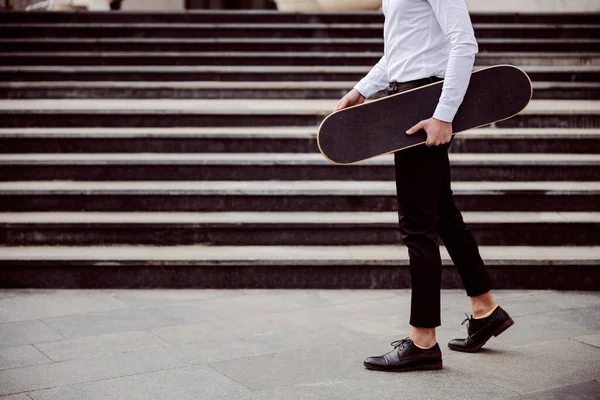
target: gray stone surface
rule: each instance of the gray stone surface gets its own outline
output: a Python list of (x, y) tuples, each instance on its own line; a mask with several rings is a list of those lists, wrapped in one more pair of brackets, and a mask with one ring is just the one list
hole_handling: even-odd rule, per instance
[(46, 291), (42, 293), (30, 292), (26, 295), (4, 298), (0, 299), (0, 323), (46, 318), (51, 317), (125, 308), (127, 304), (106, 292), (96, 291), (68, 290), (59, 290), (57, 291)]
[(515, 392), (491, 383), (472, 375), (449, 368), (439, 371), (409, 372), (404, 374), (380, 373), (373, 371), (364, 372), (362, 377), (343, 377), (330, 381), (319, 381), (297, 385), (302, 390), (316, 395), (323, 399), (348, 400), (377, 399), (385, 400), (408, 399), (417, 399), (421, 400), (438, 399), (499, 399), (513, 396)]
[(596, 381), (590, 381), (577, 384), (565, 386), (553, 389), (540, 391), (526, 395), (521, 395), (510, 399), (515, 400), (597, 400), (600, 396), (600, 382)]
[[(600, 307), (595, 306), (593, 307), (577, 308), (559, 311), (534, 314), (515, 317), (513, 318), (518, 329), (510, 329), (503, 333), (501, 338), (512, 343), (516, 346), (526, 345), (544, 341), (549, 341), (563, 338), (587, 335), (600, 331)], [(506, 310), (510, 315), (512, 311), (507, 306)]]
[(334, 381), (344, 376), (354, 379), (357, 375), (366, 374), (361, 362), (358, 362), (357, 354), (339, 345), (330, 345), (313, 348), (308, 348), (277, 353), (273, 353), (257, 356), (208, 364), (214, 369), (247, 387), (252, 390), (258, 390), (275, 387), (294, 385), (305, 383)]
[(600, 308), (600, 294), (593, 292), (578, 292), (578, 297), (571, 296), (569, 292), (553, 291), (528, 296), (502, 299), (500, 302), (504, 309), (511, 309), (511, 316), (516, 317), (526, 315), (553, 312), (563, 310), (574, 309), (584, 307), (596, 307)]
[(581, 336), (577, 337), (573, 338), (573, 339), (583, 343), (588, 344), (595, 347), (600, 348), (600, 334), (595, 334), (591, 335)]
[(32, 345), (25, 345), (23, 346), (17, 346), (4, 348), (0, 348), (0, 370), (22, 367), (33, 365), (46, 364), (53, 361)]
[(203, 290), (173, 289), (129, 289), (125, 290), (119, 289), (105, 289), (104, 292), (110, 293), (110, 295), (132, 306), (145, 307), (160, 306), (165, 304), (190, 302), (217, 297), (223, 297), (238, 296), (244, 294), (240, 291), (234, 290), (228, 291), (207, 289)]
[(138, 373), (142, 373), (186, 367), (194, 365), (232, 359), (255, 355), (255, 353), (245, 347), (241, 341), (237, 340), (224, 340), (220, 341), (196, 342), (177, 344), (138, 350), (126, 351), (118, 353), (110, 353), (114, 358), (118, 359), (132, 368)]
[(37, 344), (36, 347), (53, 361), (61, 361), (79, 358), (91, 357), (103, 354), (128, 350), (145, 349), (150, 347), (166, 345), (165, 341), (159, 338), (148, 331), (142, 330), (111, 334), (92, 336), (69, 340), (56, 341), (48, 343)]
[[(473, 358), (454, 358), (447, 360), (446, 366), (472, 374), (491, 382), (519, 393), (525, 393), (563, 386), (595, 379), (594, 375), (600, 368), (600, 350), (568, 339), (562, 339), (496, 352), (480, 362), (473, 362)], [(483, 356), (479, 354), (475, 357)]]
[(377, 399), (560, 399), (593, 398), (600, 375), (600, 295), (596, 293), (523, 290), (494, 291), (495, 299), (514, 317), (515, 325), (474, 354), (455, 352), (447, 348), (448, 340), (466, 335), (466, 326), (461, 326), (465, 312), (470, 313), (470, 300), (462, 290), (442, 290), (442, 324), (436, 334), (443, 353), (444, 370), (401, 373), (388, 373), (366, 370), (362, 364), (366, 357), (385, 353), (391, 349), (390, 343), (409, 334), (410, 290), (85, 290), (20, 290), (0, 290), (0, 315), (20, 318), (9, 306), (21, 310), (29, 320), (0, 323), (0, 397), (12, 400), (147, 399), (258, 400)]
[(241, 394), (226, 396), (221, 399), (226, 400), (275, 400), (273, 399), (282, 400), (322, 400), (324, 397), (319, 397), (303, 391), (299, 388), (295, 387), (282, 387), (280, 388), (268, 389)]
[(220, 399), (227, 395), (243, 393), (249, 392), (249, 389), (212, 369), (206, 366), (200, 365), (182, 368), (158, 371), (146, 374), (138, 375), (138, 381), (142, 384), (150, 389), (157, 400), (177, 400), (200, 399)]
[(22, 345), (27, 344), (40, 343), (54, 341), (64, 339), (58, 332), (51, 328), (46, 324), (39, 320), (33, 320), (20, 322), (0, 324), (0, 348)]
[(30, 398), (27, 394), (16, 394), (14, 395), (4, 396), (0, 396), (1, 399), (4, 400), (31, 400), (31, 396)]
[(31, 392), (28, 395), (34, 400), (98, 400), (102, 399), (121, 400), (155, 400), (157, 399), (151, 389), (140, 383), (139, 376), (132, 375), (123, 377), (107, 379), (96, 381), (63, 386)]
[(130, 375), (134, 373), (131, 368), (109, 356), (101, 356), (103, 357), (90, 358), (66, 361), (43, 365), (32, 366), (0, 371), (0, 395), (7, 394), (12, 394), (27, 391), (36, 390), (104, 379), (120, 376)]

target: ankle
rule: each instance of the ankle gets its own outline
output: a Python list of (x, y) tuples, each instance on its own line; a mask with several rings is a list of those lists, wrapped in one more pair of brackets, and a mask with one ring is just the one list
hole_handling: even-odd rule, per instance
[(414, 326), (409, 336), (413, 343), (418, 347), (422, 349), (429, 349), (437, 344), (435, 333), (435, 329), (430, 329), (414, 328)]
[(498, 304), (493, 304), (495, 305), (480, 306), (476, 308), (474, 306), (472, 310), (472, 315), (474, 319), (480, 319), (485, 318), (492, 314), (494, 311), (498, 306)]

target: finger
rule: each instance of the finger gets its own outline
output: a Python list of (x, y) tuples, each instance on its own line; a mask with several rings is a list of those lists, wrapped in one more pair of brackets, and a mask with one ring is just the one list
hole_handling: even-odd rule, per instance
[(334, 111), (337, 111), (346, 107), (347, 101), (346, 101), (342, 99), (337, 105)]
[(415, 125), (405, 132), (408, 134), (412, 134), (416, 132), (421, 129), (424, 129), (425, 125), (425, 121), (421, 121)]

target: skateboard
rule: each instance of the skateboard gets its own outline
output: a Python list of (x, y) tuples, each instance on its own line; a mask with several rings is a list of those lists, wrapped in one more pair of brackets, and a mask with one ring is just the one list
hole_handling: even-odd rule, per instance
[[(409, 136), (405, 132), (420, 121), (432, 117), (438, 103), (442, 90), (443, 80), (343, 109), (328, 115), (319, 126), (317, 140), (320, 152), (330, 161), (336, 164), (351, 164), (364, 160), (405, 149), (425, 143), (427, 134), (423, 129)], [(521, 112), (527, 105), (531, 99), (533, 92), (531, 80), (522, 69), (509, 65), (499, 65), (481, 69), (472, 73), (469, 84), (463, 100), (452, 122), (453, 134), (511, 118)]]

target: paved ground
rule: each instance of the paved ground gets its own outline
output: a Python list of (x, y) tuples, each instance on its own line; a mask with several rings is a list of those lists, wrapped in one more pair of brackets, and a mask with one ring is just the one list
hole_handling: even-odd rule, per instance
[(368, 356), (381, 354), (391, 349), (390, 342), (407, 336), (410, 291), (402, 290), (0, 290), (0, 399), (12, 400), (179, 399), (271, 400), (362, 399), (600, 399), (600, 293), (540, 291), (495, 291), (497, 300), (513, 317), (516, 324), (499, 337), (492, 339), (479, 354), (454, 353), (445, 346), (449, 339), (463, 336), (466, 328), (460, 324), (469, 310), (468, 299), (462, 291), (442, 291), (442, 326), (438, 331), (438, 340), (443, 350), (444, 369), (439, 371), (389, 373), (366, 370), (361, 363)]

